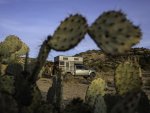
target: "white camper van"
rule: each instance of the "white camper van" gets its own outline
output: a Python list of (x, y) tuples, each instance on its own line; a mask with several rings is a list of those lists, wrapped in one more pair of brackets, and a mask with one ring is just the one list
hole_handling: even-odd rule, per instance
[(96, 73), (95, 70), (90, 69), (86, 68), (83, 64), (83, 59), (82, 57), (78, 57), (64, 56), (58, 56), (54, 58), (54, 65), (57, 65), (59, 69), (61, 69), (63, 74), (69, 75), (72, 76), (70, 75), (78, 76), (82, 76), (87, 78), (88, 77), (92, 78), (95, 77)]

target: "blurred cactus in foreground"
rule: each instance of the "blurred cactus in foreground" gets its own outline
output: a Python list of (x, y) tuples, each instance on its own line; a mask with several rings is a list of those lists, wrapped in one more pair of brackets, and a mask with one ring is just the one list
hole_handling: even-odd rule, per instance
[(47, 95), (47, 101), (48, 103), (53, 105), (56, 110), (57, 108), (58, 113), (59, 112), (63, 109), (63, 101), (62, 103), (63, 99), (63, 77), (61, 73), (61, 70), (57, 70), (57, 73), (54, 74), (57, 74), (53, 76), (53, 78), (52, 82), (53, 82), (51, 87), (49, 89)]
[(117, 69), (116, 67), (115, 76), (115, 81), (116, 89), (118, 94), (123, 95), (128, 92), (130, 91), (139, 90), (140, 90), (142, 86), (141, 73), (141, 68), (138, 63), (137, 59), (129, 59), (125, 61), (118, 65)]
[[(10, 64), (8, 63), (14, 63), (19, 56), (24, 55), (30, 51), (26, 44), (21, 41), (17, 36), (11, 35), (7, 37), (4, 41), (0, 43), (0, 68), (2, 63), (9, 64), (6, 72), (7, 72), (8, 76), (13, 76), (15, 81), (8, 77), (6, 83), (4, 77), (0, 78), (0, 84), (3, 84), (0, 90), (0, 112), (3, 113), (64, 113), (77, 113), (81, 112), (92, 113), (90, 112), (99, 113), (133, 113), (138, 112), (137, 109), (141, 101), (142, 95), (140, 87), (140, 81), (139, 77), (141, 73), (140, 72), (140, 66), (135, 63), (125, 62), (119, 65), (116, 71), (115, 80), (116, 78), (116, 86), (117, 90), (122, 97), (122, 101), (117, 101), (113, 107), (108, 112), (107, 108), (108, 104), (105, 98), (106, 93), (105, 92), (106, 85), (105, 81), (99, 78), (94, 80), (89, 87), (87, 91), (85, 99), (87, 103), (83, 103), (80, 99), (74, 99), (63, 111), (61, 107), (63, 88), (63, 79), (61, 73), (56, 73), (53, 81), (53, 85), (50, 89), (47, 97), (48, 100), (43, 103), (41, 97), (41, 93), (37, 87), (36, 83), (39, 74), (43, 66), (45, 65), (47, 57), (52, 49), (59, 51), (64, 51), (69, 50), (76, 46), (84, 37), (87, 32), (98, 46), (107, 54), (116, 55), (125, 54), (131, 47), (139, 42), (141, 38), (142, 34), (140, 28), (128, 20), (123, 12), (119, 11), (108, 11), (99, 16), (93, 24), (89, 28), (86, 20), (82, 15), (78, 14), (72, 15), (66, 18), (58, 27), (52, 36), (48, 36), (46, 40), (44, 40), (39, 51), (36, 61), (35, 65), (31, 71), (32, 72), (28, 72), (28, 54), (26, 57), (24, 68), (21, 67), (17, 64)], [(132, 80), (135, 82), (132, 84)], [(147, 100), (147, 98), (144, 99)], [(138, 110), (141, 111), (141, 109)]]
[(3, 113), (18, 113), (18, 106), (15, 100), (12, 96), (12, 95), (9, 94), (4, 92), (0, 91), (0, 112)]
[(90, 26), (88, 32), (89, 34), (95, 42), (105, 53), (113, 55), (123, 54), (130, 50), (130, 48), (138, 43), (141, 39), (142, 34), (140, 28), (137, 26), (133, 25), (133, 23), (129, 21), (126, 17), (126, 16), (123, 12), (119, 11), (107, 11), (109, 12), (105, 12), (97, 18), (95, 22)]
[(28, 46), (19, 39), (20, 38), (14, 35), (9, 35), (9, 37), (8, 35), (4, 41), (0, 43), (0, 49), (1, 47), (0, 52), (0, 62), (5, 63), (13, 62), (13, 61), (17, 60), (18, 57), (22, 55), (26, 55), (25, 54), (30, 51), (29, 50)]
[(137, 91), (133, 91), (126, 93), (125, 97), (114, 106), (111, 112), (112, 113), (118, 113), (116, 112), (125, 113), (135, 113), (137, 109), (141, 96), (141, 92)]
[(79, 14), (74, 14), (76, 15), (71, 15), (68, 17), (62, 22), (61, 23), (54, 33), (52, 37), (49, 42), (49, 46), (50, 45), (52, 49), (60, 51), (63, 51), (68, 50), (74, 47), (83, 39), (85, 34), (86, 34), (88, 27), (86, 20), (83, 16)]
[[(25, 55), (28, 51), (29, 53), (29, 47), (19, 39), (20, 38), (14, 35), (9, 35), (9, 37), (8, 35), (4, 41), (0, 43), (0, 69), (1, 75), (4, 75), (7, 67), (9, 63), (10, 64), (13, 63), (17, 63), (18, 61), (19, 58), (20, 60), (20, 56)], [(5, 69), (4, 67), (5, 65)]]

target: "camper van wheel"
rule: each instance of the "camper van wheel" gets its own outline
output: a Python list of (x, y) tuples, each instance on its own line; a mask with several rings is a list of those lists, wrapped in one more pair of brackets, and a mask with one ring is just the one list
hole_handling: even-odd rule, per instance
[(70, 73), (66, 73), (64, 77), (64, 81), (68, 82), (69, 81), (73, 80), (73, 75)]
[(95, 73), (91, 73), (89, 77), (90, 77), (91, 80), (93, 80), (96, 75)]

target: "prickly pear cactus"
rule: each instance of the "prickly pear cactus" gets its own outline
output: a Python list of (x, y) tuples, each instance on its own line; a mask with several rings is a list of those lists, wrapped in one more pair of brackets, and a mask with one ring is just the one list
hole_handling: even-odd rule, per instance
[(0, 92), (0, 112), (3, 113), (18, 113), (18, 106), (16, 102), (11, 95), (6, 93)]
[(12, 53), (17, 51), (21, 49), (22, 45), (22, 41), (19, 39), (20, 38), (14, 35), (9, 35), (9, 37), (8, 35), (4, 41), (5, 44), (7, 44), (7, 48), (9, 48), (9, 51)]
[(134, 92), (133, 90), (132, 92), (128, 92), (125, 96), (124, 99), (123, 99), (115, 105), (111, 112), (112, 113), (136, 113), (136, 110), (138, 106), (141, 96), (141, 92), (140, 91), (136, 91)]
[(37, 60), (33, 69), (31, 73), (31, 75), (29, 79), (29, 81), (33, 83), (34, 85), (36, 81), (41, 70), (45, 63), (49, 53), (51, 49), (51, 48), (48, 44), (49, 39), (50, 41), (51, 36), (49, 36), (48, 35), (47, 40), (45, 40), (41, 46), (37, 59)]
[(12, 76), (6, 75), (4, 76), (0, 76), (0, 91), (3, 91), (13, 95), (15, 92), (14, 81), (14, 77)]
[(98, 94), (99, 95), (104, 96), (105, 94), (105, 92), (106, 84), (104, 80), (100, 78), (96, 78), (98, 79), (93, 80), (89, 86), (87, 90), (85, 99), (86, 103), (93, 107), (95, 100)]
[(57, 85), (57, 81), (58, 79), (56, 75), (54, 75), (52, 79), (52, 85), (49, 89), (47, 95), (47, 102), (51, 104), (55, 104), (56, 103), (56, 99)]
[(95, 100), (94, 107), (94, 113), (107, 113), (107, 107), (103, 96), (99, 95), (98, 95)]
[(3, 63), (8, 63), (6, 64), (10, 63), (15, 62), (20, 55), (25, 55), (29, 50), (28, 46), (20, 40), (17, 36), (13, 35), (9, 35), (9, 37), (8, 35), (4, 41), (0, 43), (0, 61)]
[(117, 66), (119, 67), (116, 68), (115, 75), (115, 82), (116, 90), (118, 94), (123, 95), (128, 92), (131, 91), (136, 90), (140, 90), (141, 88), (142, 82), (140, 76), (141, 78), (141, 69), (138, 63), (136, 62), (131, 61), (133, 60), (128, 60), (124, 62), (123, 62)]
[(50, 87), (48, 92), (47, 95), (47, 101), (51, 104), (55, 105), (56, 109), (59, 111), (62, 109), (63, 105), (62, 101), (63, 99), (63, 80), (62, 82), (63, 79), (60, 71), (58, 70), (59, 71), (53, 78), (53, 82), (52, 87)]
[[(1, 59), (0, 59), (2, 62), (3, 58), (10, 57), (11, 54), (10, 49), (8, 43), (4, 42), (6, 43), (2, 42), (0, 44), (0, 53)], [(13, 50), (13, 52), (14, 52), (14, 51)]]
[(59, 27), (58, 27), (54, 33), (52, 38), (49, 42), (49, 44), (52, 48), (52, 49), (60, 51), (63, 51), (68, 50), (74, 47), (83, 39), (85, 34), (86, 34), (88, 27), (86, 20), (83, 16), (79, 14), (74, 14), (76, 15), (71, 15), (71, 16), (66, 18), (63, 22), (62, 21)]
[(26, 44), (22, 42), (22, 46), (21, 46), (20, 50), (19, 50), (14, 53), (18, 56), (25, 55), (28, 51), (29, 53), (29, 48)]
[(114, 55), (118, 54), (122, 54), (129, 50), (130, 50), (131, 47), (139, 42), (141, 38), (141, 32), (139, 27), (138, 26), (134, 26), (132, 22), (131, 22), (127, 19), (125, 14), (124, 14), (120, 11), (107, 11), (109, 12), (105, 12), (100, 16), (96, 19), (96, 20), (91, 26), (88, 31), (89, 34), (93, 39), (96, 43), (105, 53)]
[(0, 64), (0, 74), (1, 76), (6, 74), (6, 70), (8, 65), (6, 64)]

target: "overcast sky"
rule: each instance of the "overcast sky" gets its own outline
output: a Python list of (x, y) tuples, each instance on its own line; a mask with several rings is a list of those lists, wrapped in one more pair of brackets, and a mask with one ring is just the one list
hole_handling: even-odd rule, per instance
[[(36, 57), (38, 53), (39, 48), (42, 43), (47, 36), (48, 35), (52, 35), (55, 30), (60, 23), (60, 21), (64, 20), (64, 18), (69, 16), (71, 14), (79, 13), (86, 17), (89, 25), (93, 22), (95, 21), (95, 19), (105, 11), (114, 10), (121, 10), (127, 14), (127, 18), (131, 20), (135, 25), (139, 25), (142, 29), (143, 35), (141, 42), (136, 46), (141, 47), (148, 47), (150, 48), (150, 13), (150, 0), (0, 0), (0, 41), (3, 41), (5, 37), (11, 34), (17, 35), (20, 38), (30, 47), (30, 57)], [(73, 55), (80, 52), (93, 49), (98, 49), (98, 48), (88, 35), (86, 35), (84, 40), (82, 40), (80, 44), (76, 47), (73, 49), (66, 52), (60, 52), (52, 51), (49, 55), (49, 59), (54, 59), (52, 58), (58, 55)]]

